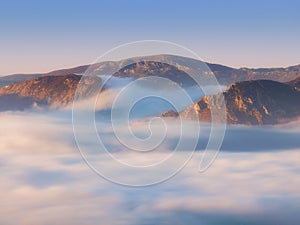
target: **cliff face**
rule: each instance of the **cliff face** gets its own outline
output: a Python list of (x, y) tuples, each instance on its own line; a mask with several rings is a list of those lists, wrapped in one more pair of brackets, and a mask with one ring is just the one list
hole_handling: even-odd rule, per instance
[(227, 118), (230, 123), (257, 124), (274, 124), (287, 121), (300, 115), (300, 92), (293, 87), (289, 85), (267, 80), (243, 82), (239, 84), (234, 84), (224, 93), (227, 109)]
[[(36, 78), (13, 84), (7, 85), (1, 88), (0, 89), (0, 110), (21, 110), (35, 106), (47, 106), (53, 108), (57, 108), (72, 103), (78, 84), (82, 76), (71, 74), (70, 75), (58, 76), (48, 76), (44, 77)], [(83, 84), (81, 92), (86, 94), (88, 93)], [(99, 82), (99, 78), (94, 78)], [(85, 87), (88, 88), (88, 85)]]
[[(223, 94), (227, 111), (226, 115), (228, 123), (237, 124), (259, 125), (268, 124), (273, 124), (285, 122), (300, 116), (300, 93), (294, 86), (273, 81), (267, 80), (260, 80), (256, 81), (246, 81), (232, 84), (224, 93), (210, 96), (205, 96), (189, 107), (181, 112), (180, 115), (186, 118), (194, 119), (198, 119), (202, 121), (211, 121), (211, 116), (210, 112), (212, 107), (220, 107), (221, 103), (221, 96)], [(165, 116), (172, 115), (169, 111)]]

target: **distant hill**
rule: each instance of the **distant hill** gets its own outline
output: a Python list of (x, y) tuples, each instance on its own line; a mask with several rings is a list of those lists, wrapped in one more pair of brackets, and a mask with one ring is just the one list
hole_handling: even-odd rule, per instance
[[(177, 80), (182, 82), (186, 79), (189, 80), (185, 73), (183, 73), (181, 67), (184, 66), (196, 68), (204, 62), (195, 59), (178, 56), (168, 55), (153, 55), (155, 56), (139, 57), (130, 58), (118, 61), (109, 61), (103, 62), (93, 65), (93, 69), (96, 70), (100, 74), (110, 74), (114, 71), (118, 70), (122, 68), (119, 72), (113, 75), (120, 77), (128, 77), (129, 75), (133, 77), (141, 77), (141, 64), (140, 60), (147, 61), (153, 61), (144, 65), (143, 71), (155, 71), (157, 76), (168, 77), (177, 76)], [(282, 82), (288, 82), (300, 76), (300, 65), (283, 68), (262, 68), (258, 69), (242, 68), (238, 69), (216, 64), (207, 63), (207, 65), (215, 75), (220, 84), (224, 85), (228, 85), (234, 82), (250, 80), (267, 79)], [(43, 76), (60, 76), (70, 74), (74, 74), (81, 75), (88, 69), (90, 65), (84, 65), (72, 68), (53, 71), (48, 73), (40, 74), (18, 74), (0, 77), (0, 87), (5, 85)], [(172, 63), (172, 65), (176, 65), (177, 69), (173, 69), (170, 72), (169, 66), (166, 62)], [(130, 67), (130, 74), (122, 67)], [(168, 75), (164, 73), (168, 71)], [(144, 72), (144, 76), (148, 75)]]
[(157, 62), (153, 61), (141, 61), (143, 62), (134, 63), (126, 66), (117, 72), (113, 74), (115, 76), (121, 78), (135, 78), (135, 79), (143, 77), (152, 76), (157, 76), (165, 78), (175, 82), (176, 83), (182, 86), (190, 86), (198, 84), (188, 75), (188, 74), (172, 65), (170, 65), (166, 63)]

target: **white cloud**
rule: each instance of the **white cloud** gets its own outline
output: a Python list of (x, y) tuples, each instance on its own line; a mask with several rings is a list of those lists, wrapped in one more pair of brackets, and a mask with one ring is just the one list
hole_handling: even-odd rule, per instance
[[(300, 193), (299, 189), (300, 185), (300, 149), (290, 147), (285, 149), (238, 152), (222, 151), (213, 165), (204, 173), (198, 173), (197, 169), (201, 155), (197, 153), (184, 169), (176, 176), (164, 183), (146, 188), (129, 188), (113, 184), (96, 175), (84, 162), (75, 146), (69, 112), (60, 112), (61, 116), (49, 113), (45, 115), (38, 113), (1, 113), (0, 118), (1, 125), (0, 136), (0, 166), (1, 170), (0, 183), (1, 213), (0, 224), (32, 224), (53, 224), (58, 222), (62, 224), (176, 224), (211, 224), (220, 221), (230, 224), (234, 222), (243, 223), (250, 223), (271, 224), (277, 221), (288, 224), (297, 224), (300, 220), (299, 212)], [(237, 134), (244, 132), (253, 135), (249, 140), (255, 139), (254, 135), (275, 135), (273, 129), (267, 128), (259, 128), (239, 127), (229, 127), (229, 140), (235, 140)], [(299, 124), (290, 124), (290, 126), (278, 126), (276, 132), (289, 134), (286, 140), (291, 141), (290, 137), (297, 139)], [(142, 158), (133, 154), (116, 153), (130, 161), (133, 157), (146, 162), (154, 160), (146, 157)], [(140, 179), (124, 171), (124, 176), (132, 176), (132, 179)], [(249, 142), (244, 140), (244, 145), (259, 146)], [(159, 153), (151, 155), (156, 158)], [(143, 131), (137, 127), (137, 132)], [(102, 162), (108, 165), (111, 162)], [(173, 134), (172, 139), (177, 135)]]

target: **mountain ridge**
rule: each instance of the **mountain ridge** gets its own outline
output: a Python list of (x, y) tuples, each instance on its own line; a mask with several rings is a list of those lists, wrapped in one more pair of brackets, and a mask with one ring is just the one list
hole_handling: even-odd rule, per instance
[[(194, 103), (178, 114), (187, 118), (196, 114), (199, 120), (210, 121), (210, 103), (217, 107), (221, 107), (220, 95), (224, 95), (227, 109), (227, 122), (235, 124), (246, 124), (253, 125), (276, 124), (300, 116), (300, 65), (286, 68), (277, 68), (269, 69), (265, 68), (257, 69), (245, 69), (247, 68), (236, 69), (217, 64), (208, 64), (214, 72), (219, 82), (224, 85), (231, 84), (225, 92), (214, 95), (205, 96)], [(79, 82), (83, 73), (89, 68), (89, 64), (68, 69), (54, 71), (44, 74), (32, 74), (31, 79), (21, 81), (3, 85), (0, 88), (0, 111), (15, 110), (22, 110), (36, 106), (45, 107), (59, 108), (72, 102)], [(192, 78), (185, 73), (185, 67), (198, 68), (199, 64), (206, 69), (206, 65), (195, 59), (177, 56), (165, 55), (143, 57), (143, 61), (138, 62), (142, 57), (131, 58), (119, 61), (109, 61), (92, 65), (93, 73), (91, 79), (96, 79), (97, 83), (101, 83), (101, 79), (94, 75), (103, 74), (112, 72), (114, 77), (121, 78), (131, 78), (135, 79), (148, 76), (159, 76), (167, 78), (181, 84), (192, 85)], [(161, 116), (178, 116), (177, 112), (168, 111)], [(205, 73), (204, 77), (211, 75)], [(17, 74), (15, 78), (21, 79)], [(26, 75), (20, 75), (22, 79)], [(170, 64), (163, 62), (165, 61), (170, 62)], [(98, 88), (91, 88), (92, 91)], [(81, 93), (86, 93), (83, 89)], [(16, 81), (11, 77), (12, 81)], [(87, 88), (83, 84), (83, 88)]]
[[(276, 68), (248, 68), (244, 67), (238, 68), (229, 67), (224, 65), (212, 63), (206, 63), (211, 70), (215, 75), (220, 84), (224, 85), (228, 85), (233, 82), (258, 79), (268, 79), (283, 82), (287, 82), (296, 78), (300, 76), (300, 64), (283, 68), (280, 67)], [(109, 74), (113, 71), (117, 69), (118, 70), (125, 66), (138, 64), (136, 62), (142, 59), (144, 60), (153, 61), (157, 60), (160, 61), (167, 61), (172, 62), (172, 64), (180, 65), (185, 64), (196, 65), (201, 63), (205, 63), (196, 59), (185, 57), (169, 55), (152, 55), (154, 56), (137, 57), (129, 58), (117, 61), (107, 61), (95, 64), (94, 66), (98, 67), (99, 73), (105, 73)], [(83, 65), (70, 68), (51, 71), (46, 73), (36, 74), (14, 74), (0, 77), (0, 87), (11, 83), (14, 83), (29, 79), (45, 76), (57, 76), (71, 74), (82, 74), (92, 65)]]

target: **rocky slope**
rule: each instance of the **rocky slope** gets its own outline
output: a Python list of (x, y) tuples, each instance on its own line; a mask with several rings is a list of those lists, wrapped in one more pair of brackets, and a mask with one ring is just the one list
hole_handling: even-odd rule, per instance
[[(227, 111), (226, 117), (228, 123), (237, 124), (259, 125), (268, 124), (275, 124), (289, 121), (300, 116), (300, 93), (295, 86), (295, 83), (290, 84), (286, 84), (268, 80), (259, 80), (255, 81), (247, 81), (235, 83), (233, 84), (223, 93), (210, 96), (205, 96), (186, 109), (179, 113), (182, 117), (194, 119), (198, 119), (202, 121), (210, 121), (211, 117), (211, 107), (218, 107), (222, 104), (221, 95), (223, 94)], [(163, 116), (178, 116), (176, 112), (167, 111)]]
[[(23, 110), (34, 106), (38, 106), (56, 108), (72, 103), (77, 86), (81, 78), (82, 77), (74, 74), (68, 74), (70, 75), (58, 76), (48, 76), (36, 78), (13, 84), (7, 85), (1, 88), (0, 89), (0, 111), (13, 110)], [(88, 95), (93, 93), (86, 90), (83, 84), (81, 92)], [(99, 84), (101, 78), (93, 78), (96, 83)], [(86, 88), (89, 88), (88, 84)]]
[[(198, 60), (179, 56), (169, 55), (153, 55), (155, 56), (137, 57), (116, 61), (108, 61), (99, 63), (92, 66), (95, 71), (99, 74), (110, 74), (114, 71), (121, 69), (122, 70), (114, 75), (121, 77), (129, 77), (127, 76), (137, 77), (149, 75), (149, 71), (155, 72), (157, 76), (176, 77), (174, 80), (178, 79), (181, 83), (186, 79), (190, 79), (181, 69), (183, 66), (188, 68), (189, 67), (197, 68), (202, 63)], [(241, 68), (237, 69), (217, 64), (213, 64), (207, 63), (208, 66), (215, 75), (220, 84), (225, 85), (235, 82), (251, 80), (266, 79), (282, 82), (287, 82), (300, 76), (300, 65), (283, 68), (265, 68), (257, 69)], [(19, 74), (1, 77), (0, 78), (0, 87), (9, 84), (38, 77), (47, 76), (58, 76), (70, 74), (81, 74), (85, 72), (90, 65), (85, 65), (68, 69), (58, 70), (43, 74)], [(177, 68), (171, 70), (167, 62), (172, 63), (172, 65), (176, 65)], [(138, 62), (142, 59), (144, 61), (152, 61), (152, 63), (146, 63)], [(141, 73), (142, 71), (146, 71), (146, 73)]]

